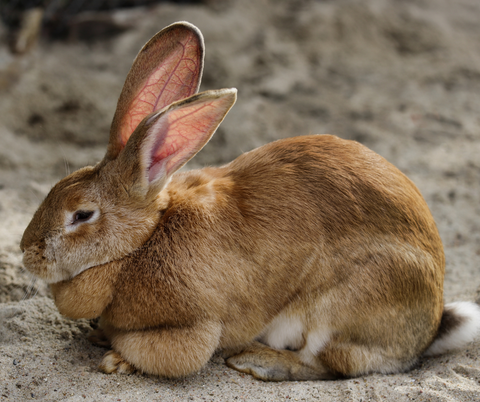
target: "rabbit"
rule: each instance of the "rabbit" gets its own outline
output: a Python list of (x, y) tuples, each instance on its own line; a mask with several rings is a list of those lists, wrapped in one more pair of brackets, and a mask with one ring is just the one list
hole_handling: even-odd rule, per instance
[(59, 312), (71, 318), (99, 319), (99, 328), (89, 337), (94, 343), (110, 347), (99, 367), (104, 373), (131, 373), (135, 371), (173, 378), (186, 376), (200, 370), (217, 351), (230, 367), (265, 381), (326, 380), (359, 376), (370, 373), (393, 373), (408, 370), (423, 355), (433, 355), (463, 347), (480, 333), (480, 308), (476, 303), (460, 302), (443, 305), (443, 287), (445, 260), (441, 239), (428, 207), (415, 185), (389, 162), (361, 144), (329, 135), (310, 135), (278, 140), (246, 153), (224, 166), (178, 172), (209, 140), (236, 100), (235, 88), (197, 93), (203, 69), (204, 42), (199, 29), (183, 21), (161, 30), (142, 48), (127, 76), (112, 123), (106, 155), (97, 165), (77, 170), (56, 184), (36, 212), (21, 241), (24, 265), (31, 272), (49, 283)]

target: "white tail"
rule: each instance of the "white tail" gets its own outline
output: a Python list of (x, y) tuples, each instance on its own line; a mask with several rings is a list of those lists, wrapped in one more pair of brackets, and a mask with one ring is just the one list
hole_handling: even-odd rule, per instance
[(445, 305), (440, 328), (438, 336), (424, 354), (426, 356), (433, 356), (442, 354), (450, 351), (464, 348), (468, 344), (480, 336), (480, 306), (471, 302), (453, 302)]

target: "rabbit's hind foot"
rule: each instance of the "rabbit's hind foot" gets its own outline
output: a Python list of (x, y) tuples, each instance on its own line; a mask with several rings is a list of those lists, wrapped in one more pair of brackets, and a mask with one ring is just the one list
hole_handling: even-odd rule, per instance
[(255, 378), (266, 381), (296, 381), (319, 380), (333, 380), (339, 378), (321, 366), (314, 367), (308, 366), (300, 360), (296, 352), (287, 350), (276, 350), (258, 342), (255, 342), (240, 353), (227, 359), (226, 363), (229, 367), (254, 376)]
[(133, 366), (124, 360), (121, 355), (114, 351), (110, 349), (104, 356), (99, 366), (99, 370), (107, 374), (115, 373), (124, 374), (132, 374), (137, 370)]

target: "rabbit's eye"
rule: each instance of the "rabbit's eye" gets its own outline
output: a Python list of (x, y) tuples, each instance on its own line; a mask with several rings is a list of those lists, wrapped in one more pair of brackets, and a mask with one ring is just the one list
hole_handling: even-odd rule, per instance
[(83, 222), (87, 221), (93, 216), (94, 212), (92, 211), (77, 211), (76, 213), (75, 211), (73, 223)]

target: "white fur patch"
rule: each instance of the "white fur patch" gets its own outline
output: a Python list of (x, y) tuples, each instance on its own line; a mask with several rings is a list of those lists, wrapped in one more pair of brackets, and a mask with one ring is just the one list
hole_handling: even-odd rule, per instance
[(261, 337), (262, 342), (265, 343), (271, 347), (277, 349), (285, 349), (289, 348), (295, 350), (301, 347), (303, 343), (303, 333), (304, 327), (300, 317), (294, 317), (281, 313), (267, 326)]
[(458, 317), (463, 318), (463, 322), (458, 326), (434, 341), (424, 354), (426, 356), (440, 355), (448, 351), (464, 348), (468, 344), (480, 336), (480, 306), (471, 302), (455, 302), (445, 305), (445, 308), (450, 310)]

